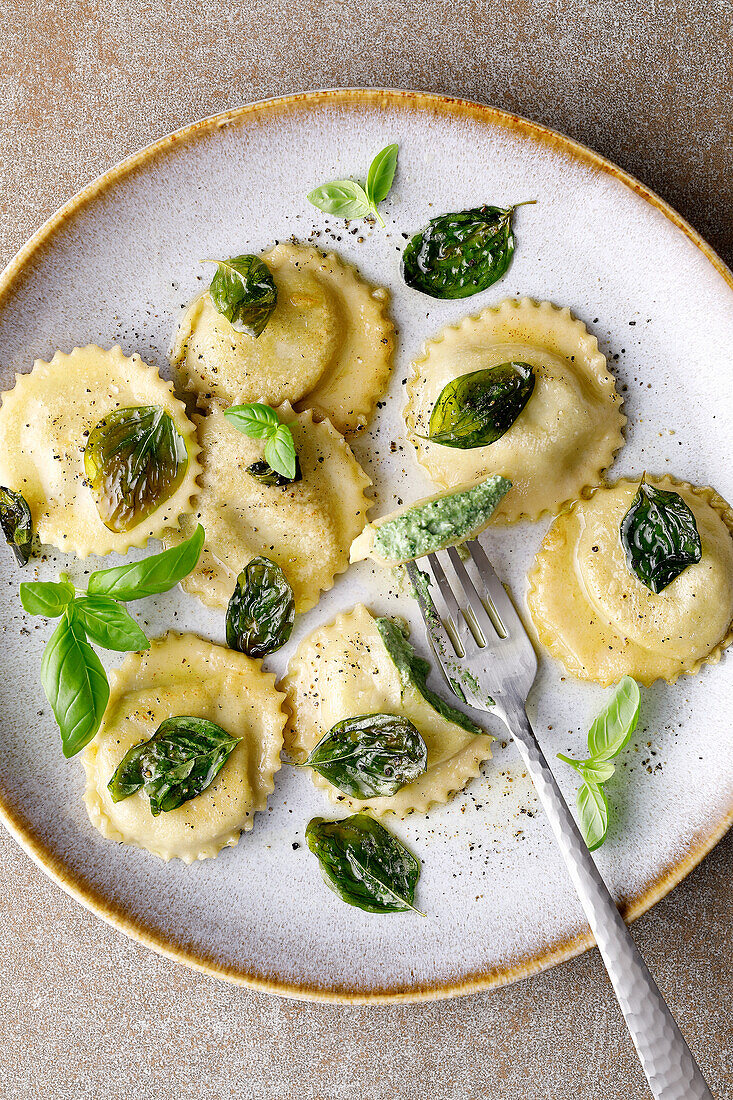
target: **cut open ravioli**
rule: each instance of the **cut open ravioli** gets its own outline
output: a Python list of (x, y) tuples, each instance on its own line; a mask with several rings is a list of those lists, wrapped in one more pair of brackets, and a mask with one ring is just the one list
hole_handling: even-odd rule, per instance
[(695, 672), (705, 660), (714, 663), (733, 639), (733, 511), (712, 488), (697, 488), (667, 476), (645, 479), (650, 486), (679, 494), (693, 512), (703, 548), (700, 561), (687, 567), (659, 593), (652, 592), (629, 569), (619, 533), (621, 522), (637, 494), (639, 482), (625, 479), (595, 490), (589, 498), (576, 501), (569, 511), (556, 518), (543, 541), (529, 576), (528, 604), (541, 642), (576, 676), (609, 686), (626, 674), (646, 685), (659, 678), (672, 682), (682, 673)]
[(281, 567), (293, 590), (298, 613), (315, 605), (321, 591), (331, 588), (336, 575), (347, 570), (350, 544), (363, 527), (370, 502), (363, 493), (370, 482), (341, 435), (326, 421), (315, 423), (310, 412), (295, 413), (287, 404), (276, 411), (280, 420), (291, 428), (302, 475), (300, 480), (281, 486), (265, 485), (246, 471), (249, 466), (264, 459), (264, 442), (246, 437), (229, 423), (222, 408), (214, 404), (209, 414), (198, 419), (202, 472), (195, 516), (185, 517), (178, 532), (166, 535), (166, 545), (173, 545), (192, 534), (198, 521), (207, 532), (203, 551), (195, 570), (182, 582), (185, 589), (212, 607), (227, 607), (239, 573), (254, 556), (265, 556)]
[[(356, 809), (368, 809), (375, 814), (425, 812), (434, 804), (445, 802), (479, 772), (481, 762), (491, 756), (491, 736), (481, 731), (465, 715), (429, 692), (427, 698), (409, 671), (410, 648), (392, 620), (376, 620), (362, 604), (315, 631), (300, 644), (279, 687), (286, 691), (292, 715), (285, 738), (291, 753), (307, 754), (336, 723), (350, 717), (380, 713), (406, 717), (418, 729), (427, 747), (427, 772), (392, 796), (360, 800), (348, 797), (312, 769), (312, 781), (334, 801)], [(418, 660), (421, 670), (427, 664)]]
[[(191, 510), (191, 499), (199, 469), (194, 425), (186, 418), (184, 405), (173, 396), (173, 388), (137, 356), (126, 357), (117, 345), (108, 351), (91, 344), (67, 354), (57, 351), (49, 363), (37, 359), (30, 374), (17, 376), (15, 388), (4, 395), (0, 415), (0, 483), (22, 493), (28, 503), (40, 541), (83, 556), (127, 551), (131, 546), (140, 547), (176, 523), (180, 515)], [(175, 491), (139, 523), (125, 531), (112, 531), (104, 525), (85, 475), (84, 451), (91, 431), (115, 409), (155, 406), (169, 415), (189, 454), (185, 472)]]
[(180, 375), (184, 388), (195, 392), (202, 408), (214, 399), (226, 405), (261, 401), (275, 407), (287, 401), (297, 409), (311, 409), (318, 415), (329, 419), (340, 432), (351, 432), (363, 427), (388, 381), (394, 345), (394, 329), (386, 314), (388, 291), (367, 285), (354, 268), (332, 253), (325, 255), (309, 246), (283, 242), (261, 256), (272, 273), (277, 289), (277, 304), (263, 332), (257, 338), (237, 331), (216, 309), (207, 290), (192, 302), (182, 319), (171, 349), (171, 360)]
[[(242, 832), (252, 828), (254, 813), (264, 809), (278, 769), (285, 717), (281, 708), (282, 694), (275, 689), (273, 676), (262, 671), (259, 663), (241, 654), (190, 635), (169, 634), (152, 642), (150, 650), (128, 656), (120, 668), (110, 675), (111, 693), (100, 731), (85, 750), (82, 759), (86, 774), (85, 802), (92, 824), (107, 838), (141, 847), (164, 859), (181, 858), (185, 863), (216, 856), (223, 847), (236, 845)], [(147, 795), (141, 790), (120, 801), (113, 802), (107, 785), (127, 750), (151, 737), (163, 720), (178, 716), (194, 716), (214, 722), (239, 740), (217, 777), (202, 793), (170, 811), (153, 816)]]
[[(425, 346), (423, 356), (415, 361), (407, 385), (408, 401), (404, 412), (408, 437), (416, 449), (418, 460), (435, 483), (447, 488), (478, 481), (491, 474), (503, 474), (513, 485), (496, 511), (495, 522), (511, 523), (523, 519), (534, 520), (547, 511), (553, 513), (599, 479), (599, 473), (610, 465), (617, 450), (623, 445), (622, 427), (627, 420), (620, 411), (621, 400), (595, 337), (566, 309), (528, 299), (510, 299), (445, 329)], [(512, 426), (498, 439), (489, 445), (466, 449), (442, 445), (418, 437), (428, 435), (430, 418), (437, 400), (446, 385), (460, 376), (512, 362), (523, 363), (533, 367), (535, 382), (531, 396)]]
[(393, 567), (435, 551), (462, 543), (477, 536), (489, 523), (501, 499), (511, 489), (511, 482), (498, 475), (494, 475), (481, 482), (431, 496), (397, 510), (368, 524), (351, 546), (350, 562), (356, 562), (369, 557), (382, 564)]

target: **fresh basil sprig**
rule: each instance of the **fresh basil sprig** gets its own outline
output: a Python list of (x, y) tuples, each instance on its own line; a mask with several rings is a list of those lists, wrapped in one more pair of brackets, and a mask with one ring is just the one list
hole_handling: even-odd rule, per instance
[(377, 205), (384, 200), (391, 190), (397, 165), (398, 144), (390, 144), (377, 154), (370, 165), (365, 186), (351, 179), (336, 180), (320, 186), (311, 191), (307, 197), (310, 202), (324, 212), (348, 219), (365, 217), (371, 214), (375, 217), (381, 227), (385, 225)]
[(402, 256), (402, 272), (405, 283), (413, 289), (435, 298), (446, 299), (460, 299), (479, 293), (495, 283), (509, 268), (515, 247), (512, 223), (514, 212), (520, 206), (533, 204), (534, 200), (504, 208), (488, 205), (435, 217), (407, 243)]
[(702, 545), (693, 512), (681, 496), (673, 491), (660, 490), (646, 483), (642, 477), (637, 493), (620, 526), (620, 536), (630, 571), (651, 591), (658, 594), (690, 565), (699, 562), (702, 556)]
[(229, 647), (256, 658), (261, 658), (278, 649), (287, 642), (292, 632), (295, 615), (295, 602), (292, 588), (281, 568), (274, 562), (262, 555), (252, 559), (239, 575), (226, 611), (226, 637)]
[(427, 748), (421, 735), (412, 722), (403, 717), (385, 713), (374, 713), (345, 719), (333, 726), (311, 751), (306, 760), (294, 766), (311, 767), (344, 793), (360, 800), (391, 796), (424, 773), (427, 767)]
[(0, 527), (7, 542), (14, 554), (17, 562), (21, 567), (26, 565), (31, 555), (33, 534), (31, 510), (22, 494), (9, 488), (0, 486)]
[(443, 446), (468, 449), (489, 445), (501, 438), (515, 422), (531, 397), (536, 381), (531, 365), (520, 362), (508, 362), (492, 367), (461, 375), (447, 383), (437, 398), (430, 417), (428, 440)]
[(217, 311), (227, 319), (235, 330), (257, 338), (264, 330), (277, 304), (277, 288), (270, 270), (261, 258), (249, 253), (224, 260), (205, 260), (204, 263), (216, 263), (218, 269), (209, 287), (209, 294)]
[(288, 425), (281, 423), (276, 412), (269, 406), (260, 402), (233, 406), (225, 410), (224, 414), (228, 421), (239, 431), (251, 438), (265, 439), (264, 459), (270, 468), (291, 482), (295, 480), (298, 468), (296, 451), (292, 432)]
[(614, 775), (615, 767), (610, 761), (619, 754), (628, 743), (638, 723), (640, 704), (640, 695), (637, 683), (630, 676), (624, 676), (616, 687), (610, 700), (594, 721), (588, 735), (589, 758), (579, 760), (557, 753), (559, 758), (577, 770), (583, 780), (577, 795), (580, 827), (589, 849), (593, 851), (603, 843), (607, 833), (609, 812), (608, 801), (602, 785)]
[(128, 531), (144, 520), (175, 493), (183, 481), (189, 461), (186, 445), (172, 418), (163, 408), (156, 406), (121, 407), (106, 415), (90, 432), (84, 451), (85, 474), (100, 517), (107, 528), (116, 532)]
[(150, 739), (130, 748), (122, 758), (108, 784), (108, 788), (114, 803), (123, 800), (142, 788), (149, 798), (151, 814), (156, 817), (162, 812), (168, 812), (199, 795), (210, 786), (241, 739), (230, 735), (214, 722), (193, 716), (176, 716), (163, 721)]
[(344, 901), (369, 913), (419, 912), (414, 905), (415, 888), (420, 874), (420, 864), (408, 849), (378, 822), (363, 812), (339, 821), (327, 821), (321, 818), (313, 818), (307, 826), (305, 837), (310, 849), (318, 858), (324, 881)]
[(106, 673), (90, 642), (112, 651), (137, 651), (149, 648), (150, 643), (143, 631), (121, 603), (169, 590), (190, 572), (198, 560), (204, 541), (204, 531), (200, 524), (194, 535), (179, 546), (126, 566), (95, 572), (90, 575), (86, 594), (79, 594), (64, 573), (58, 582), (25, 582), (20, 585), (20, 601), (28, 614), (61, 619), (44, 651), (41, 667), (41, 682), (59, 727), (64, 755), (69, 758), (80, 751), (96, 734), (109, 698), (109, 686)]

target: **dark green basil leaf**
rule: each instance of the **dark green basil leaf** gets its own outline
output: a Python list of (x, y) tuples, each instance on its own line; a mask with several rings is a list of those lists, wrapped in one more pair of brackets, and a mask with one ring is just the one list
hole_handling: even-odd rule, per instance
[(306, 840), (311, 851), (318, 857), (324, 881), (342, 900), (367, 912), (379, 914), (412, 911), (419, 912), (413, 904), (415, 889), (420, 873), (420, 864), (407, 848), (374, 819), (362, 812), (340, 821), (327, 821), (321, 818), (312, 819), (306, 829)]
[(87, 594), (105, 596), (123, 602), (135, 600), (167, 591), (173, 587), (191, 572), (197, 563), (204, 543), (204, 528), (199, 524), (191, 537), (177, 546), (130, 564), (94, 572), (90, 575)]
[(630, 571), (652, 592), (659, 593), (690, 565), (701, 561), (702, 546), (693, 512), (678, 493), (656, 489), (642, 480), (637, 493), (620, 526), (620, 536)]
[(294, 624), (295, 606), (293, 591), (285, 575), (279, 566), (266, 557), (254, 557), (238, 577), (236, 586), (228, 605), (226, 616), (226, 637), (229, 647), (253, 657), (262, 657), (278, 649), (288, 641)]
[(178, 716), (165, 720), (149, 740), (133, 747), (123, 757), (108, 784), (113, 801), (118, 802), (143, 787), (149, 798), (151, 812), (154, 816), (173, 810), (202, 793), (214, 780), (241, 739), (232, 737), (216, 724), (205, 719), (189, 716)]
[(427, 750), (424, 740), (413, 724), (407, 718), (384, 713), (377, 713), (345, 719), (333, 726), (312, 750), (301, 766), (311, 767), (344, 793), (360, 799), (392, 795), (424, 773), (427, 767)]
[(268, 463), (262, 460), (253, 463), (248, 467), (246, 472), (250, 474), (253, 478), (261, 484), (274, 487), (284, 487), (302, 480), (302, 472), (298, 456), (296, 454), (295, 467), (295, 476), (291, 478), (284, 477), (283, 475), (272, 469)]
[(25, 582), (20, 584), (20, 597), (22, 605), (29, 614), (53, 618), (60, 616), (68, 604), (74, 599), (75, 589), (68, 581), (57, 582)]
[(109, 597), (96, 596), (77, 597), (74, 606), (74, 614), (81, 622), (89, 639), (94, 643), (106, 649), (121, 652), (146, 650), (150, 647), (150, 643), (141, 628), (118, 601)]
[(263, 260), (256, 256), (246, 254), (224, 260), (213, 260), (218, 269), (209, 287), (209, 293), (216, 310), (227, 319), (235, 330), (257, 338), (264, 330), (277, 303), (277, 288), (271, 272)]
[(115, 532), (128, 531), (139, 524), (175, 493), (184, 478), (188, 463), (187, 448), (170, 415), (162, 408), (154, 406), (120, 408), (111, 412), (100, 421), (90, 433), (84, 452), (85, 473), (101, 519), (106, 527)]
[(66, 609), (44, 652), (41, 667), (41, 680), (44, 691), (53, 711), (60, 730), (64, 755), (68, 758), (80, 751), (96, 734), (109, 698), (109, 686), (104, 668), (88, 642), (82, 624), (73, 613), (73, 604)]
[(18, 563), (21, 567), (26, 565), (31, 555), (33, 534), (32, 525), (32, 518), (30, 509), (22, 494), (6, 487), (0, 487), (0, 526), (8, 544), (12, 549)]
[(403, 687), (413, 687), (441, 716), (474, 734), (480, 735), (485, 732), (468, 718), (465, 714), (445, 701), (428, 687), (427, 678), (430, 672), (430, 665), (428, 661), (417, 655), (398, 624), (389, 618), (376, 618), (377, 627), (383, 642), (396, 668)]
[(505, 273), (510, 265), (515, 245), (511, 218), (518, 205), (506, 208), (485, 205), (478, 208), (442, 215), (431, 220), (426, 227), (413, 236), (404, 250), (402, 261), (402, 274), (407, 286), (433, 297), (444, 299), (458, 299), (467, 297), (487, 289)]
[(428, 438), (431, 442), (450, 447), (466, 449), (489, 445), (501, 438), (517, 419), (532, 395), (535, 383), (534, 371), (528, 363), (508, 362), (493, 367), (461, 375), (446, 384), (435, 403), (430, 417)]

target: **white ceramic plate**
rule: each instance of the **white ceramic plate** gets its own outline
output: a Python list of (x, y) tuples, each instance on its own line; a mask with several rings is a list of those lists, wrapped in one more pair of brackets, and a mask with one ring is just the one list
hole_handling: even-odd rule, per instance
[[(4, 390), (38, 358), (90, 342), (120, 345), (167, 371), (166, 347), (182, 307), (202, 286), (201, 257), (258, 251), (289, 235), (341, 252), (372, 280), (390, 287), (400, 339), (393, 381), (384, 406), (353, 449), (375, 481), (376, 513), (430, 490), (403, 439), (401, 413), (408, 360), (443, 325), (508, 296), (527, 295), (569, 306), (596, 333), (625, 393), (629, 440), (612, 473), (670, 472), (733, 497), (730, 455), (733, 300), (731, 274), (683, 221), (640, 185), (592, 153), (544, 129), (488, 108), (420, 94), (336, 91), (270, 101), (201, 122), (144, 150), (88, 187), (40, 230), (7, 270), (0, 286), (0, 381)], [(66, 761), (38, 679), (41, 653), (51, 627), (24, 615), (16, 595), (20, 575), (4, 556), (1, 617), (4, 660), (0, 730), (0, 807), (7, 826), (49, 875), (98, 914), (162, 952), (230, 979), (289, 995), (350, 999), (438, 997), (509, 981), (579, 951), (590, 942), (585, 922), (540, 808), (513, 748), (499, 745), (481, 777), (448, 806), (393, 826), (424, 862), (418, 901), (428, 916), (370, 916), (342, 904), (325, 886), (302, 837), (310, 816), (331, 812), (306, 775), (282, 769), (267, 809), (237, 847), (189, 868), (102, 839), (89, 824), (82, 801), (83, 776), (79, 760)], [(609, 789), (614, 814), (608, 841), (596, 856), (602, 872), (629, 917), (637, 916), (675, 884), (723, 834), (733, 810), (733, 758), (727, 746), (733, 696), (729, 661), (644, 692), (641, 725)], [(489, 291), (464, 302), (436, 302), (405, 289), (398, 272), (404, 237), (436, 214), (488, 202), (507, 204), (530, 198), (539, 202), (516, 213), (517, 253), (508, 275)], [(352, 227), (319, 214), (304, 198), (314, 184), (365, 171), (372, 155), (393, 140), (400, 143), (398, 178), (385, 208), (387, 230)], [(582, 752), (587, 727), (605, 694), (598, 688), (569, 681), (553, 661), (543, 658), (529, 710), (546, 753)], [(302, 617), (291, 645), (270, 661), (279, 673), (300, 636), (357, 601), (412, 621), (418, 649), (427, 649), (412, 599), (364, 562), (350, 570), (312, 612)], [(152, 636), (168, 628), (191, 629), (223, 642), (223, 618), (179, 593), (134, 605)], [(522, 601), (527, 569), (547, 523), (491, 531), (483, 539), (499, 571)], [(38, 576), (51, 579), (61, 565), (78, 578), (98, 563), (61, 559), (39, 564)], [(574, 773), (558, 762), (556, 772), (569, 800), (574, 796)]]

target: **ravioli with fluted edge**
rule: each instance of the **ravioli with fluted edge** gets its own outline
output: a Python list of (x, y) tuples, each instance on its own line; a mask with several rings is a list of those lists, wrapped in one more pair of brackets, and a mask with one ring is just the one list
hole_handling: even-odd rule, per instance
[[(15, 388), (4, 394), (0, 414), (0, 483), (22, 493), (29, 506), (40, 541), (83, 556), (113, 552), (124, 553), (131, 547), (142, 547), (152, 537), (177, 524), (180, 515), (191, 511), (199, 468), (195, 428), (185, 415), (184, 405), (173, 396), (173, 386), (161, 379), (155, 368), (144, 363), (139, 356), (125, 357), (118, 345), (108, 350), (90, 344), (66, 354), (57, 350), (49, 363), (37, 359), (30, 374), (16, 376)], [(85, 448), (91, 432), (114, 411), (151, 406), (167, 415), (187, 454), (187, 462), (173, 492), (127, 530), (114, 530), (104, 524), (85, 471)]]
[[(420, 690), (419, 677), (411, 676), (409, 655), (405, 660), (405, 643), (392, 621), (375, 619), (364, 605), (357, 605), (352, 611), (317, 629), (301, 642), (279, 687), (287, 693), (287, 705), (291, 712), (285, 739), (290, 753), (308, 753), (336, 723), (353, 716), (382, 713), (405, 717), (417, 728), (427, 747), (427, 772), (391, 796), (360, 800), (347, 797), (311, 768), (313, 783), (326, 792), (331, 800), (357, 809), (369, 809), (373, 814), (425, 812), (434, 804), (445, 803), (479, 773), (481, 762), (491, 756), (491, 737), (448, 703)], [(400, 648), (391, 654), (387, 644)]]
[(310, 411), (297, 414), (287, 404), (276, 410), (279, 420), (291, 427), (302, 478), (285, 485), (265, 484), (247, 471), (254, 462), (263, 462), (264, 442), (244, 436), (228, 422), (221, 407), (213, 404), (210, 414), (197, 418), (202, 468), (195, 516), (185, 517), (178, 531), (166, 534), (165, 545), (174, 545), (192, 533), (198, 521), (205, 527), (206, 541), (197, 567), (182, 583), (185, 590), (212, 607), (226, 607), (242, 569), (255, 556), (265, 556), (280, 566), (292, 587), (297, 611), (303, 612), (316, 604), (321, 592), (332, 587), (335, 576), (348, 568), (350, 544), (363, 527), (370, 503), (363, 490), (372, 483), (354, 457), (346, 441), (328, 421), (315, 422)]
[(277, 287), (277, 303), (262, 333), (256, 337), (236, 330), (216, 308), (207, 289), (193, 301), (182, 318), (171, 348), (171, 361), (185, 389), (193, 392), (204, 409), (211, 401), (233, 404), (261, 401), (275, 407), (287, 401), (298, 410), (312, 409), (317, 416), (329, 419), (340, 432), (356, 431), (366, 423), (389, 378), (394, 346), (394, 328), (386, 313), (389, 297), (387, 289), (367, 285), (355, 268), (332, 253), (325, 255), (312, 247), (294, 243), (281, 243), (262, 255)]
[[(415, 447), (418, 461), (434, 482), (447, 489), (498, 473), (509, 479), (513, 486), (497, 509), (493, 522), (504, 523), (536, 519), (546, 512), (555, 513), (587, 487), (597, 483), (601, 472), (608, 467), (624, 441), (621, 429), (627, 420), (620, 410), (621, 400), (596, 339), (568, 309), (526, 298), (506, 300), (445, 329), (425, 345), (423, 355), (414, 361), (407, 385), (408, 398), (404, 414), (408, 437)], [(495, 441), (485, 445), (466, 447), (429, 441), (431, 415), (446, 386), (462, 376), (500, 366), (531, 367), (535, 382), (531, 394), (514, 421)]]
[[(252, 829), (254, 813), (264, 809), (278, 769), (286, 717), (280, 706), (284, 697), (275, 687), (274, 675), (263, 672), (259, 663), (245, 655), (189, 635), (169, 634), (152, 642), (150, 650), (129, 655), (111, 677), (111, 694), (100, 730), (81, 756), (86, 774), (85, 802), (91, 822), (106, 838), (143, 848), (165, 860), (179, 858), (186, 863), (216, 856), (223, 847), (236, 845), (242, 832)], [(162, 721), (182, 715), (208, 719), (239, 740), (217, 777), (202, 793), (170, 811), (153, 816), (147, 795), (141, 790), (115, 803), (107, 786), (127, 750), (151, 737)]]
[(553, 522), (542, 543), (529, 576), (528, 605), (541, 642), (577, 677), (610, 686), (626, 674), (647, 686), (659, 678), (673, 683), (682, 673), (695, 673), (703, 662), (717, 663), (723, 650), (733, 642), (733, 509), (710, 487), (699, 488), (668, 476), (644, 479), (649, 486), (678, 494), (693, 513), (702, 549), (700, 560), (687, 566), (657, 594), (630, 571), (619, 528), (638, 491), (640, 482), (626, 479), (595, 489), (587, 499), (579, 499)]

